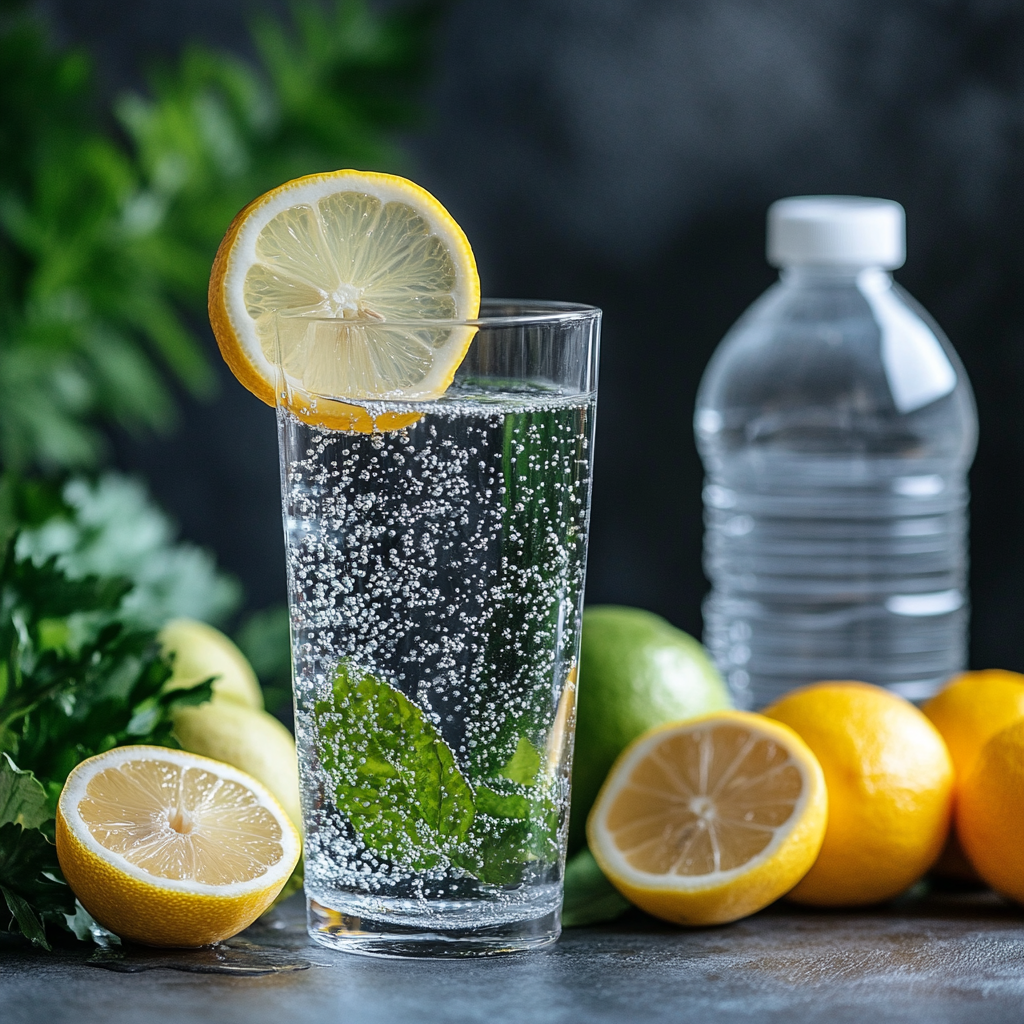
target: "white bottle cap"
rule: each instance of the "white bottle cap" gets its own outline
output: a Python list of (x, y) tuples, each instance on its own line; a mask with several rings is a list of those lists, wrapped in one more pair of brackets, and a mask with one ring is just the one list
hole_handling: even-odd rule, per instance
[(804, 196), (782, 199), (772, 204), (768, 212), (767, 261), (774, 266), (800, 265), (867, 266), (895, 269), (905, 262), (905, 211), (899, 203), (889, 200), (848, 196)]

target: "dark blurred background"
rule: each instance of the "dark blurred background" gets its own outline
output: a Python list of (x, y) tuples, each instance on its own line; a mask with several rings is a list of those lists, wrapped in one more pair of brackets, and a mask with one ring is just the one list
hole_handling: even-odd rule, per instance
[[(909, 257), (897, 277), (941, 323), (963, 359), (977, 395), (981, 433), (972, 479), (972, 664), (1024, 670), (1024, 291), (1024, 6), (1005, 0), (463, 0), (438, 10), (422, 97), (423, 119), (403, 136), (404, 171), (435, 193), (464, 227), (477, 252), (485, 295), (582, 300), (604, 308), (605, 323), (588, 600), (646, 606), (700, 635), (701, 470), (690, 428), (694, 396), (703, 367), (724, 331), (775, 277), (763, 258), (765, 209), (772, 200), (790, 194), (843, 193), (895, 198), (907, 209)], [(176, 432), (155, 440), (116, 435), (114, 462), (142, 474), (189, 539), (208, 546), (244, 584), (250, 609), (283, 601), (284, 576), (273, 412), (245, 393), (217, 361), (220, 393), (210, 402), (179, 395), (185, 411)], [(249, 0), (49, 0), (44, 6), (59, 42), (84, 44), (95, 57), (100, 87), (107, 95), (145, 87), (147, 69), (196, 40), (248, 54), (247, 24), (255, 13), (286, 8)]]

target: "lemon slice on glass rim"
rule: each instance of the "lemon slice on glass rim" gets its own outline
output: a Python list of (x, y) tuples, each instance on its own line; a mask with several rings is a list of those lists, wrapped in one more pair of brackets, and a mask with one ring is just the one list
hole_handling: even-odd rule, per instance
[(301, 419), (319, 426), (364, 432), (393, 429), (417, 420), (417, 412), (370, 413), (361, 403), (429, 401), (448, 389), (476, 331), (450, 322), (472, 320), (479, 312), (480, 288), (475, 260), (465, 233), (435, 198), (415, 183), (398, 176), (348, 169), (294, 179), (257, 198), (237, 215), (222, 240), (211, 273), (208, 297), (210, 320), (223, 357), (241, 383), (267, 404), (275, 405), (280, 387), (284, 404)]
[(145, 745), (118, 747), (80, 763), (69, 776), (58, 801), (56, 816), (56, 847), (61, 870), (80, 902), (101, 925), (123, 938), (154, 946), (199, 947), (236, 935), (268, 908), (290, 877), (302, 849), (299, 834), (276, 799), (256, 779), (224, 763), (184, 751)]
[(723, 924), (758, 911), (793, 888), (809, 870), (821, 849), (827, 822), (827, 794), (822, 769), (812, 752), (792, 729), (754, 713), (725, 711), (652, 729), (626, 748), (613, 767), (589, 816), (587, 830), (591, 851), (605, 875), (629, 900), (654, 915), (683, 925)]

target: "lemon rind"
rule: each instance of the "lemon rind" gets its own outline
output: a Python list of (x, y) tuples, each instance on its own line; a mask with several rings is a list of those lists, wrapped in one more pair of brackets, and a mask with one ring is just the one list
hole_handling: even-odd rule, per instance
[[(287, 813), (269, 790), (255, 778), (223, 762), (176, 749), (145, 745), (117, 747), (81, 762), (69, 776), (57, 802), (70, 832), (90, 854), (140, 883), (168, 891), (230, 899), (261, 892), (290, 876), (301, 850), (301, 840)], [(147, 755), (185, 767), (205, 768), (218, 776), (244, 786), (258, 797), (261, 804), (274, 814), (282, 830), (281, 844), (283, 852), (279, 862), (248, 881), (219, 885), (159, 877), (139, 868), (122, 855), (105, 847), (95, 839), (79, 813), (79, 806), (90, 780), (97, 771), (122, 765), (130, 761), (143, 759)]]

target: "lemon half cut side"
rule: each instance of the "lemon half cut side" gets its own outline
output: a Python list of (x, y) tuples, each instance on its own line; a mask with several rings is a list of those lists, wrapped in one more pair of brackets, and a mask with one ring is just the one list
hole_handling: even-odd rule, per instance
[(659, 727), (642, 736), (623, 752), (609, 775), (587, 822), (591, 850), (608, 879), (631, 901), (651, 914), (680, 924), (705, 925), (725, 923), (758, 911), (789, 891), (811, 867), (823, 841), (827, 817), (827, 795), (822, 771), (814, 755), (792, 730), (752, 713), (726, 711)]
[[(222, 240), (210, 277), (209, 316), (223, 357), (239, 381), (264, 402), (275, 405), (279, 388), (290, 410), (309, 422), (338, 429), (369, 430), (378, 425), (360, 403), (379, 401), (428, 401), (441, 396), (451, 383), (475, 333), (474, 327), (450, 323), (474, 319), (479, 312), (480, 286), (474, 255), (463, 231), (434, 196), (405, 178), (379, 173), (344, 170), (290, 180), (253, 201), (238, 214)], [(389, 413), (381, 416), (384, 430), (416, 420), (417, 413)]]
[(84, 761), (72, 771), (59, 798), (56, 816), (56, 846), (61, 869), (79, 901), (99, 923), (123, 938), (154, 946), (198, 947), (226, 939), (248, 926), (270, 905), (296, 866), (301, 846), (300, 836), (272, 794), (252, 777), (224, 763), (180, 750), (141, 745), (116, 748)]

